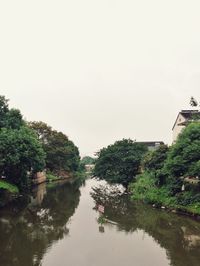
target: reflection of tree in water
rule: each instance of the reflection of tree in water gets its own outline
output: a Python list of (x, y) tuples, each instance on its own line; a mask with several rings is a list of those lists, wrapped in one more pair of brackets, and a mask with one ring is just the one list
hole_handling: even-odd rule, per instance
[(114, 185), (100, 185), (97, 187), (93, 188), (93, 190), (91, 193), (92, 198), (95, 200), (97, 206), (102, 204), (105, 208), (105, 216), (109, 219), (117, 223), (120, 230), (130, 231), (134, 231), (137, 229), (136, 224), (134, 228), (134, 218), (132, 214), (135, 213), (135, 207), (131, 202), (126, 200), (127, 196), (123, 194), (124, 190), (122, 190), (120, 186)]
[[(6, 266), (17, 265), (18, 266), (40, 265), (43, 256), (48, 248), (56, 241), (63, 238), (69, 231), (66, 224), (75, 211), (75, 210), (78, 205), (80, 196), (80, 192), (77, 186), (68, 183), (53, 187), (49, 190), (40, 205), (27, 204), (26, 199), (22, 199), (20, 203), (20, 210), (17, 205), (11, 206), (10, 211), (6, 210), (3, 214), (4, 218), (0, 219), (0, 253), (1, 265)], [(22, 200), (24, 203), (24, 208), (22, 208)]]
[(154, 238), (157, 243), (166, 250), (168, 256), (173, 266), (200, 266), (200, 223), (187, 217), (181, 216), (163, 211), (154, 209), (150, 206), (142, 204), (131, 202), (127, 196), (117, 192), (117, 187), (111, 189), (116, 192), (110, 192), (108, 188), (105, 189), (103, 185), (98, 187), (94, 188), (91, 194), (97, 205), (101, 204), (105, 206), (105, 216), (110, 220), (117, 223), (118, 230), (123, 230), (127, 232), (132, 232), (138, 230), (142, 230)]

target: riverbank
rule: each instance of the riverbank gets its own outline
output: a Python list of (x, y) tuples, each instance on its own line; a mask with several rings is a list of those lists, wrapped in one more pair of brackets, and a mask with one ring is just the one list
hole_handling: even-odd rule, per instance
[(2, 180), (0, 180), (0, 208), (5, 206), (11, 202), (18, 197), (19, 197), (19, 191), (18, 187), (6, 181)]
[(12, 201), (17, 199), (26, 194), (28, 195), (30, 194), (31, 196), (31, 191), (37, 187), (38, 187), (43, 184), (47, 184), (49, 188), (50, 187), (54, 187), (58, 182), (66, 181), (73, 182), (79, 181), (82, 182), (86, 179), (88, 175), (83, 171), (84, 172), (69, 173), (68, 175), (62, 176), (57, 176), (47, 172), (45, 181), (44, 181), (40, 183), (32, 183), (31, 188), (27, 189), (28, 190), (21, 193), (20, 192), (19, 188), (15, 185), (3, 180), (0, 180), (0, 208), (5, 207), (11, 203), (12, 203)]
[(154, 208), (158, 208), (165, 209), (172, 212), (200, 218), (200, 205), (199, 198), (194, 194), (190, 191), (181, 191), (173, 195), (171, 193), (167, 186), (162, 186), (160, 187), (156, 186), (154, 177), (153, 179), (150, 174), (145, 173), (137, 177), (137, 181), (129, 185), (129, 189), (131, 196), (132, 200), (139, 201), (147, 204), (151, 204)]
[(47, 173), (46, 176), (47, 177), (46, 182), (52, 182), (62, 180), (69, 179), (72, 177), (69, 175), (64, 177), (58, 176), (55, 175), (51, 173)]
[(18, 187), (8, 182), (1, 180), (0, 181), (0, 189), (3, 189), (8, 191), (8, 192), (16, 194), (20, 192), (19, 191)]

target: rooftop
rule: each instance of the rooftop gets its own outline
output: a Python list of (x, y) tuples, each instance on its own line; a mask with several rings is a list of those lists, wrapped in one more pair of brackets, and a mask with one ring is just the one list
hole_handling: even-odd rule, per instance
[(164, 145), (164, 142), (162, 141), (142, 141), (138, 142), (137, 140), (137, 143), (144, 144), (148, 146)]
[[(200, 111), (198, 110), (180, 110), (182, 111), (178, 113), (177, 117), (172, 129), (173, 130), (175, 126), (177, 121), (180, 114), (187, 120), (191, 120), (193, 117), (193, 115), (200, 115)], [(186, 122), (183, 122), (178, 125), (186, 125)]]
[(190, 119), (194, 114), (200, 114), (199, 110), (183, 110), (179, 113), (182, 114), (186, 119)]

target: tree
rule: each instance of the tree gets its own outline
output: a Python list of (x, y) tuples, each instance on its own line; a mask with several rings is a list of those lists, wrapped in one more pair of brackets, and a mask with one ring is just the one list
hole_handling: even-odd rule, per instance
[(143, 156), (147, 151), (147, 147), (143, 144), (135, 142), (129, 139), (125, 139), (116, 142), (112, 145), (110, 145), (106, 148), (103, 148), (98, 154), (98, 158), (95, 165), (94, 174), (101, 179), (105, 179), (112, 183), (120, 183), (126, 186), (133, 180), (135, 175), (137, 175), (140, 170), (140, 166), (141, 160)]
[(190, 124), (189, 124), (179, 136), (178, 140), (177, 141), (171, 148), (165, 166), (166, 168), (172, 176), (178, 177), (190, 175), (191, 176), (200, 176), (200, 123), (198, 122), (194, 122)]
[(0, 96), (0, 128), (4, 127), (5, 125), (5, 120), (6, 114), (7, 114), (9, 110), (8, 105), (8, 101), (4, 96)]
[(80, 169), (81, 171), (85, 171), (86, 169), (86, 167), (84, 166), (89, 165), (94, 165), (96, 161), (96, 159), (92, 157), (89, 156), (85, 156), (81, 159), (80, 164)]
[(26, 126), (22, 115), (20, 111), (16, 109), (9, 109), (8, 100), (4, 96), (0, 96), (0, 176), (4, 175), (11, 182), (17, 185), (21, 188), (25, 187), (29, 184), (31, 175), (36, 172), (44, 169), (45, 163), (45, 155), (41, 145), (38, 140), (34, 132)]
[(19, 129), (20, 127), (25, 125), (25, 122), (23, 121), (23, 117), (20, 111), (21, 110), (15, 109), (11, 109), (6, 113), (4, 126), (7, 128), (14, 129)]
[(48, 140), (51, 135), (53, 131), (52, 127), (51, 127), (45, 123), (41, 121), (37, 122), (38, 121), (34, 121), (32, 122), (28, 122), (28, 126), (32, 129), (34, 130), (38, 137), (38, 138), (42, 143), (44, 145), (48, 143)]
[(72, 141), (69, 141), (67, 137), (61, 132), (53, 131), (48, 140), (48, 143), (44, 145), (44, 148), (46, 152), (47, 156), (46, 163), (47, 163), (47, 167), (50, 171), (59, 173), (63, 171), (67, 172), (76, 171), (78, 168), (80, 159), (79, 154), (78, 148), (74, 145)]
[(14, 129), (4, 128), (0, 130), (0, 174), (5, 175), (8, 180), (17, 185), (21, 188), (27, 187), (29, 183), (30, 179), (29, 178), (35, 173), (44, 169), (45, 165), (45, 154), (40, 143), (38, 141), (33, 131), (28, 128), (24, 126), (19, 129)]
[(142, 165), (144, 169), (145, 170), (153, 173), (156, 179), (156, 184), (158, 185), (162, 185), (165, 181), (166, 175), (164, 172), (164, 165), (167, 158), (168, 153), (169, 149), (167, 145), (161, 145), (154, 151), (148, 152), (144, 157), (142, 163)]
[(80, 160), (78, 148), (75, 146), (73, 142), (69, 140), (67, 136), (61, 132), (54, 130), (49, 126), (45, 123), (40, 121), (41, 122), (32, 122), (28, 123), (29, 127), (35, 131), (41, 143), (46, 154), (46, 164), (47, 170), (56, 174), (60, 174), (63, 171), (67, 173), (68, 172), (75, 171), (78, 169)]
[(9, 109), (8, 101), (10, 101), (3, 96), (0, 96), (0, 129), (3, 128), (19, 129), (19, 128), (25, 124), (23, 120), (22, 114), (21, 114), (20, 110), (16, 109)]
[(95, 158), (88, 156), (84, 156), (81, 160), (81, 164), (86, 165), (90, 165), (95, 163)]
[(162, 169), (164, 165), (165, 161), (167, 158), (168, 146), (166, 145), (161, 145), (154, 151), (150, 152), (146, 154), (143, 160), (143, 163), (145, 170), (154, 171), (156, 171)]

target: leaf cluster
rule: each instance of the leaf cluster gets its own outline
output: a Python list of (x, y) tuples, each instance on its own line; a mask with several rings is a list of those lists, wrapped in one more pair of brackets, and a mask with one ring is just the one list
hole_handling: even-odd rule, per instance
[(96, 161), (94, 172), (95, 176), (100, 177), (98, 178), (105, 179), (112, 183), (120, 183), (127, 186), (129, 182), (133, 180), (134, 176), (140, 171), (140, 166), (142, 157), (147, 151), (147, 147), (140, 143), (135, 142), (129, 139), (125, 139), (115, 142), (114, 144), (102, 149), (98, 154), (98, 158)]
[(78, 170), (80, 161), (79, 151), (72, 141), (70, 141), (66, 135), (53, 129), (45, 123), (40, 121), (41, 122), (29, 122), (28, 124), (30, 128), (34, 130), (38, 137), (46, 154), (46, 166), (47, 170), (58, 175), (62, 172), (69, 172)]
[(198, 122), (194, 122), (190, 124), (189, 124), (182, 133), (179, 137), (177, 141), (171, 148), (165, 166), (168, 171), (170, 175), (177, 177), (186, 176), (200, 176), (200, 123)]
[(15, 184), (17, 184), (20, 188), (27, 187), (30, 182), (30, 176), (34, 173), (41, 170), (45, 168), (45, 154), (34, 132), (26, 126), (20, 111), (16, 109), (9, 109), (8, 101), (4, 96), (0, 96), (0, 176), (4, 176), (10, 181)]

